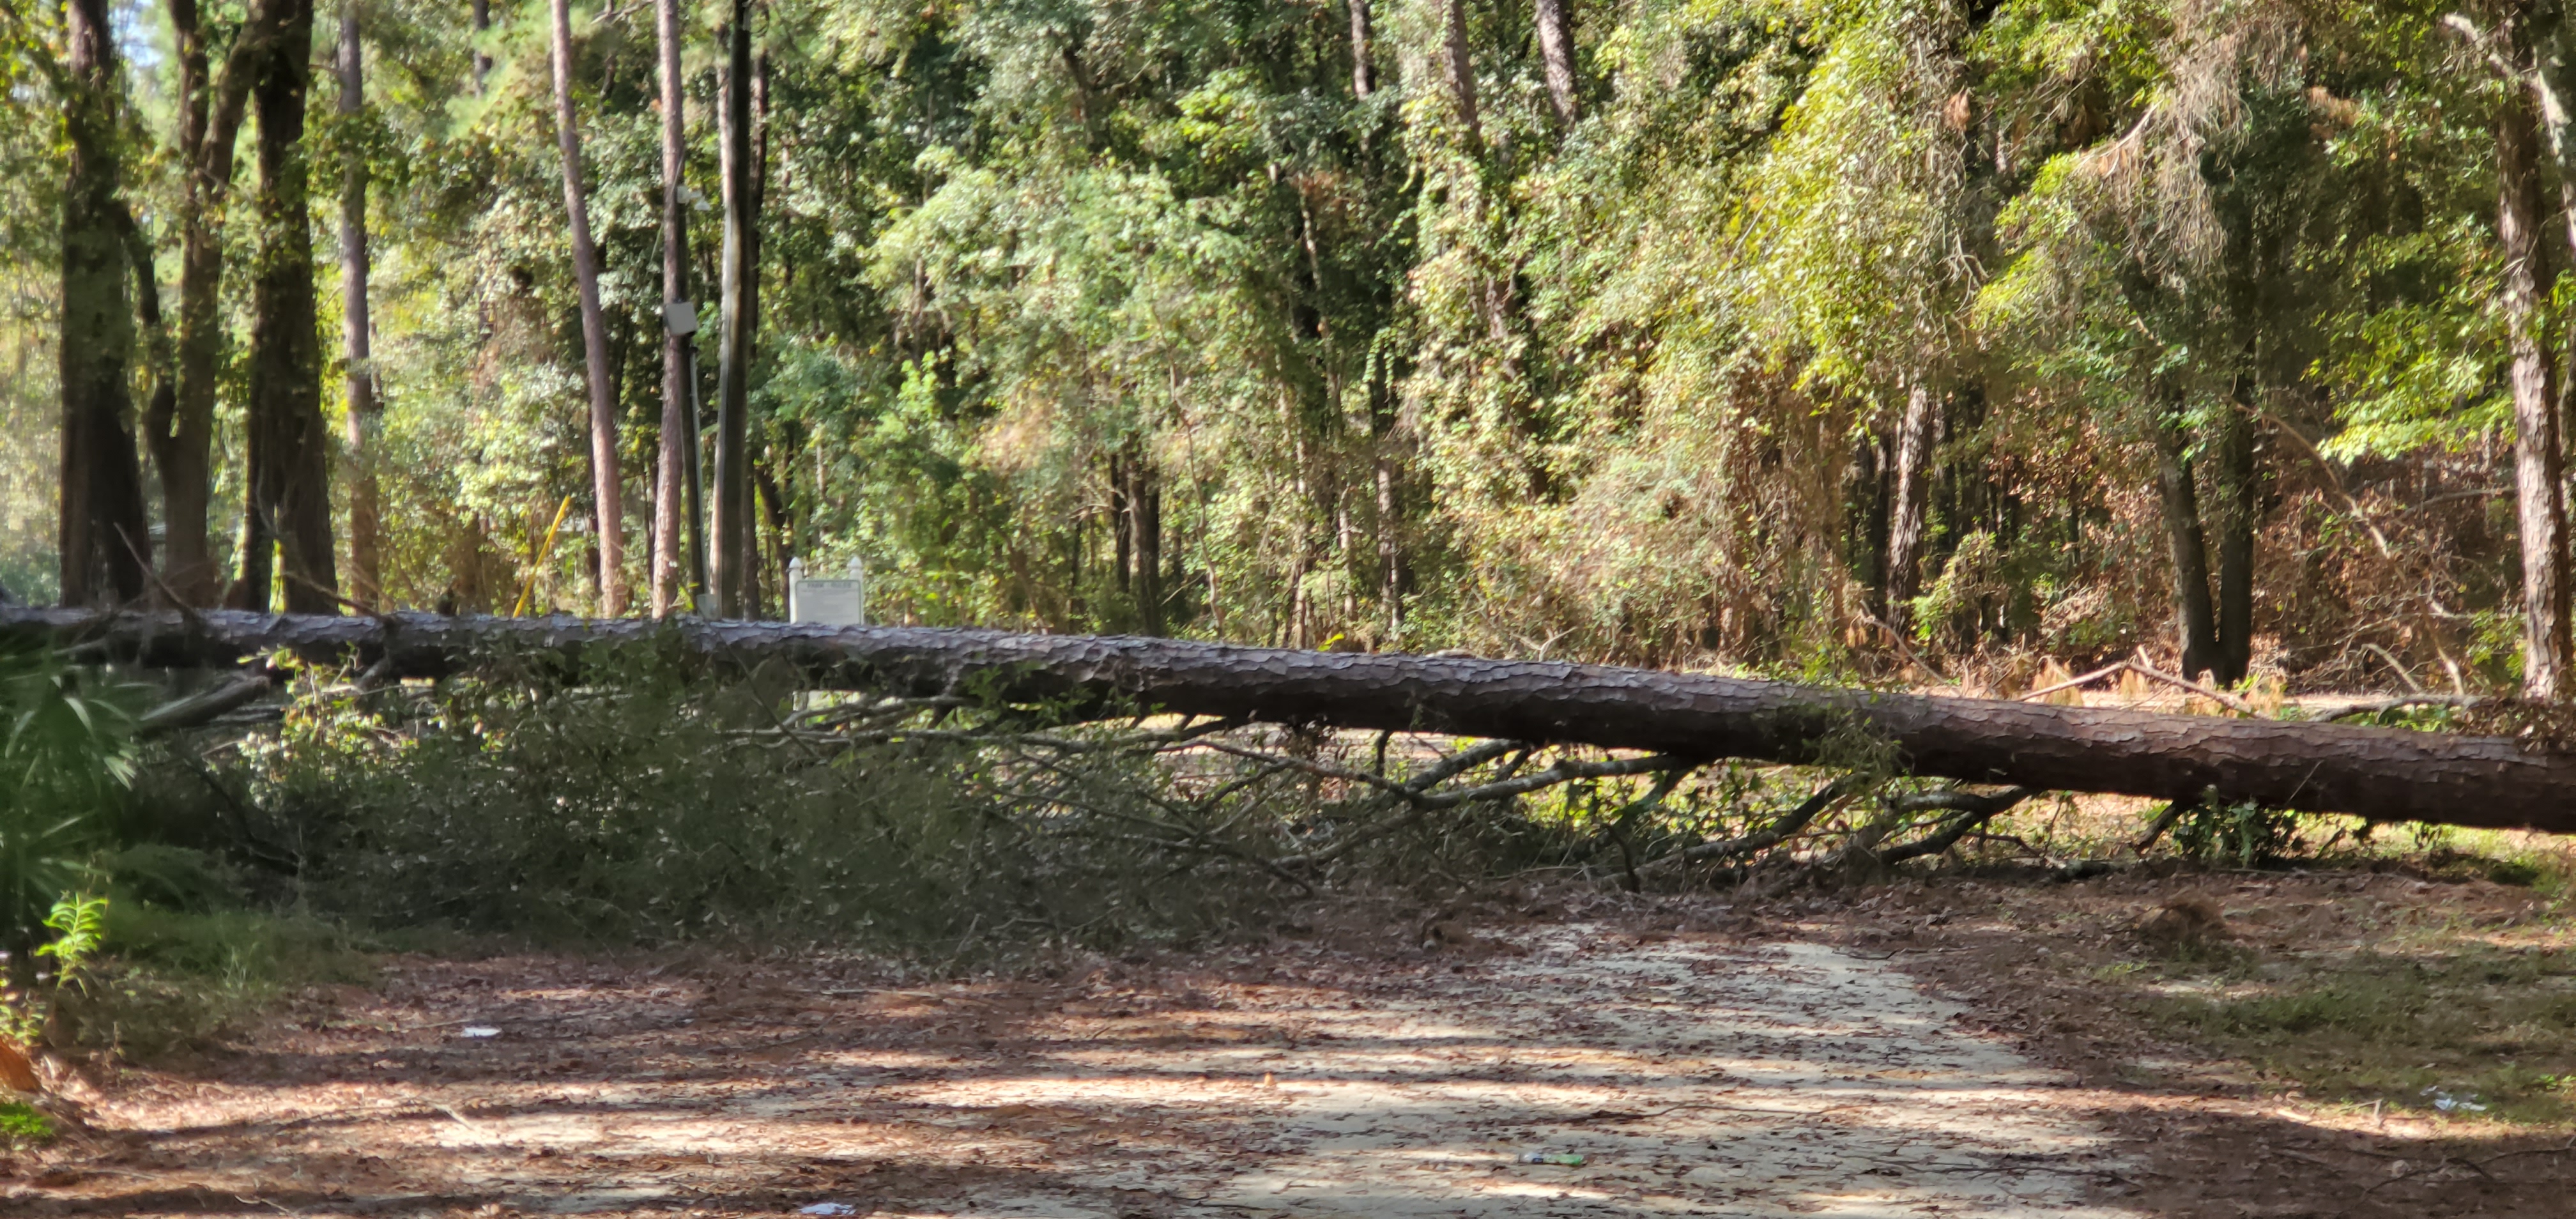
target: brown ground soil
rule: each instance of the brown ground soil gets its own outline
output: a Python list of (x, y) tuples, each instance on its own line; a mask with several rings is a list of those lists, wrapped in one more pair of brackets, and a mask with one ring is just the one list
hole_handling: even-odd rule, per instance
[[(1071, 963), (995, 977), (929, 979), (878, 962), (825, 955), (393, 959), (377, 988), (311, 992), (268, 1026), (189, 1060), (90, 1074), (65, 1088), (81, 1129), (0, 1165), (0, 1213), (15, 1215), (660, 1214), (775, 1215), (826, 1202), (868, 1213), (1139, 1219), (1207, 1215), (2027, 1214), (2241, 1216), (2567, 1215), (2576, 1131), (2548, 1095), (2564, 1035), (2423, 1050), (2405, 1013), (2356, 1024), (2327, 1011), (2309, 1039), (2350, 1038), (2355, 1064), (2426, 1055), (2383, 1076), (2337, 1074), (2291, 1052), (2297, 1039), (2191, 1022), (2189, 1005), (2299, 989), (2362, 957), (2530, 960), (2545, 985), (2568, 938), (2529, 890), (2399, 874), (2197, 874), (2047, 883), (1947, 879), (1740, 905), (1720, 896), (1652, 899), (1510, 890), (1432, 910), (1353, 904), (1244, 949)], [(2528, 1057), (2513, 1114), (2436, 1111), (2414, 1080), (2472, 1080), (2500, 1054)], [(2195, 893), (2212, 899), (2226, 927), (2203, 942), (2175, 944), (2136, 930), (2158, 906)], [(1519, 1163), (1529, 1152), (1586, 1154), (1583, 1166)], [(2504, 1000), (2458, 989), (2447, 1008)]]
[[(2576, 1024), (2568, 979), (2576, 973), (2576, 931), (2532, 891), (2415, 866), (2401, 871), (2223, 872), (2165, 869), (2060, 886), (2008, 880), (1883, 889), (1816, 917), (1840, 944), (1885, 952), (1934, 990), (1965, 1002), (1975, 1025), (2085, 1085), (2085, 1114), (2136, 1151), (2141, 1192), (2131, 1203), (2147, 1213), (2198, 1216), (2328, 1216), (2569, 1215), (2576, 1174)], [(2330, 1008), (2318, 1026), (2219, 1031), (2184, 1017), (2210, 995), (2254, 1000), (2328, 992), (2332, 1001), (2370, 992), (2351, 981), (2385, 974), (2355, 963), (2390, 964), (2438, 979), (2423, 1010), (2337, 1020)], [(2222, 909), (2226, 926), (2203, 944), (2177, 944), (2148, 927), (2162, 908), (2207, 903)], [(2513, 1105), (2453, 1082), (2494, 1076), (2500, 1059), (2555, 1083)], [(2518, 1027), (2502, 1017), (2539, 987), (2556, 992), (2551, 1028)], [(2516, 1114), (2512, 1123), (2432, 1105), (2441, 1093)]]

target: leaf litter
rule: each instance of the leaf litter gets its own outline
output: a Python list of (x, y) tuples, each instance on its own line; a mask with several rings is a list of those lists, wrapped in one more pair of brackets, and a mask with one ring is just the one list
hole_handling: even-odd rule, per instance
[[(1963, 1028), (1958, 1006), (1929, 996), (1886, 963), (1817, 943), (1748, 943), (1710, 932), (1636, 935), (1607, 922), (1510, 925), (1399, 950), (1324, 942), (1103, 964), (1078, 977), (1012, 976), (932, 984), (831, 957), (693, 961), (660, 974), (567, 957), (400, 961), (380, 989), (183, 1071), (143, 1075), (87, 1099), (89, 1142), (39, 1180), (1, 1183), (12, 1214), (199, 1214), (281, 1209), (298, 1214), (938, 1214), (1059, 1219), (1264, 1215), (2117, 1214), (2090, 1201), (2123, 1163), (2106, 1134), (2051, 1102), (2068, 1081)], [(510, 1035), (464, 1043), (438, 1034), (461, 1014)]]
[[(2213, 1084), (2226, 1068), (2101, 999), (2090, 926), (2134, 925), (2179, 883), (2014, 889), (2007, 905), (1964, 888), (1896, 887), (1738, 908), (1710, 899), (1584, 899), (1553, 923), (1506, 900), (1410, 920), (1355, 906), (1260, 947), (1065, 962), (1007, 973), (945, 979), (850, 954), (780, 952), (755, 960), (698, 951), (637, 962), (540, 954), (469, 961), (397, 958), (379, 987), (329, 995), (218, 1054), (121, 1076), (75, 1098), (81, 1122), (60, 1144), (0, 1168), (0, 1210), (12, 1215), (930, 1215), (1033, 1219), (1356, 1216), (2207, 1215), (2555, 1213), (2556, 1139), (2482, 1144), (2441, 1132), (2338, 1132), (2315, 1110), (2254, 1087)], [(2146, 1062), (2178, 1064), (2164, 1082), (2139, 1083)], [(2287, 881), (2278, 900), (2296, 910), (2314, 899)], [(505, 1035), (462, 1041), (466, 1025)]]

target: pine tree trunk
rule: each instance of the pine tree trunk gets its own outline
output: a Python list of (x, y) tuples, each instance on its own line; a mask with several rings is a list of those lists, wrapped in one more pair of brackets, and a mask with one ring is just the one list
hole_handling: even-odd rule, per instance
[(1535, 0), (1534, 17), (1543, 70), (1552, 104), (1560, 122), (1570, 127), (1579, 119), (1579, 103), (1574, 62), (1575, 44), (1570, 21), (1570, 0)]
[(1402, 569), (1399, 508), (1393, 459), (1382, 450), (1386, 440), (1380, 439), (1381, 450), (1374, 462), (1375, 500), (1376, 515), (1375, 524), (1381, 600), (1387, 629), (1386, 644), (1393, 647), (1401, 639), (1403, 630)]
[(2218, 665), (2219, 646), (2215, 609), (2211, 600), (2205, 528), (2200, 514), (2195, 476), (2185, 450), (2186, 440), (2177, 417), (2179, 402), (2168, 404), (2168, 414), (2150, 424), (2157, 450), (2159, 498), (2168, 539), (2183, 676), (2195, 679)]
[[(378, 609), (386, 605), (381, 554), (381, 501), (375, 449), (381, 424), (370, 338), (368, 203), (369, 175), (365, 157), (357, 149), (347, 152), (342, 187), (340, 233), (346, 409), (344, 431), (350, 480), (350, 553), (355, 600)], [(337, 63), (339, 112), (345, 122), (354, 123), (364, 110), (364, 65), (357, 0), (342, 0)]]
[(599, 293), (600, 257), (591, 232), (581, 174), (580, 142), (572, 90), (573, 51), (568, 0), (551, 0), (551, 59), (556, 122), (565, 202), (580, 309), (589, 404), (589, 424), (597, 562), (596, 583), (602, 615), (615, 617), (624, 611), (622, 478), (615, 386), (612, 379), (605, 321)]
[(239, 594), (244, 608), (266, 609), (273, 576), (279, 579), (287, 612), (325, 614), (339, 611), (329, 489), (330, 437), (320, 406), (320, 351), (310, 219), (310, 167), (304, 138), (311, 71), (313, 8), (310, 0), (278, 0), (279, 23), (252, 90), (257, 117), (260, 182), (260, 250), (252, 286), (253, 317), (246, 416), (250, 523)]
[(751, 529), (747, 460), (748, 376), (754, 341), (753, 231), (756, 221), (752, 183), (751, 33), (749, 0), (735, 0), (726, 31), (727, 54), (721, 76), (720, 167), (725, 218), (720, 287), (722, 334), (719, 359), (718, 409), (710, 547), (710, 572), (717, 615), (736, 618), (746, 613)]
[(1113, 549), (1113, 583), (1121, 594), (1131, 592), (1131, 551), (1134, 535), (1130, 523), (1132, 512), (1123, 456), (1114, 452), (1109, 459), (1108, 483), (1109, 507)]
[(491, 29), (490, 0), (471, 0), (470, 13), (476, 43), (471, 62), (471, 85), (474, 96), (481, 97), (485, 91), (485, 82), (493, 62), (491, 58), (481, 47), (482, 37)]
[(2562, 455), (2550, 357), (2543, 344), (2541, 310), (2551, 291), (2553, 275), (2541, 248), (2539, 229), (2543, 217), (2535, 124), (2528, 95), (2518, 89), (2507, 91), (2497, 117), (2498, 237), (2505, 264), (2500, 303), (2508, 332), (2509, 380), (2516, 425), (2515, 478), (2525, 609), (2524, 694), (2535, 699), (2554, 699), (2562, 693), (2570, 657), (2566, 527), (2561, 477)]
[(1123, 463), (1127, 544), (1121, 547), (1122, 556), (1133, 552), (1133, 574), (1130, 589), (1137, 613), (1138, 631), (1148, 637), (1164, 634), (1160, 496), (1155, 473), (1139, 445), (1131, 444)]
[(1445, 0), (1441, 7), (1443, 32), (1443, 65), (1452, 100), (1470, 151), (1481, 151), (1482, 139), (1473, 62), (1468, 41), (1467, 20), (1463, 0)]
[(434, 677), (474, 669), (480, 657), (501, 657), (514, 674), (544, 656), (564, 680), (579, 681), (593, 659), (606, 680), (633, 670), (612, 656), (637, 645), (715, 675), (797, 672), (819, 687), (924, 696), (959, 695), (1106, 719), (1148, 710), (1367, 731), (1410, 731), (1665, 753), (1690, 760), (1825, 764), (1848, 758), (1855, 734), (1886, 743), (1897, 766), (1912, 774), (2049, 789), (2195, 800), (2214, 787), (2225, 800), (2394, 821), (2576, 832), (2576, 753), (2526, 749), (2514, 739), (2304, 722), (2226, 718), (1827, 688), (1719, 676), (1560, 663), (1372, 653), (1322, 653), (1149, 638), (1016, 635), (992, 631), (774, 623), (469, 617), (403, 612), (379, 618), (206, 613), (199, 617), (0, 607), (0, 640), (39, 642), (78, 639), (107, 657), (166, 667), (226, 665), (284, 650), (327, 664), (383, 665), (385, 677)]
[(1371, 29), (1369, 0), (1347, 0), (1349, 19), (1353, 93), (1356, 98), (1366, 99), (1374, 92), (1375, 76), (1371, 62)]
[(666, 305), (663, 350), (663, 393), (660, 427), (651, 582), (652, 613), (659, 618), (671, 613), (683, 581), (680, 574), (684, 562), (682, 513), (690, 494), (683, 484), (692, 466), (684, 446), (695, 447), (697, 437), (690, 359), (693, 336), (673, 333), (667, 323), (669, 306), (691, 300), (688, 277), (687, 235), (685, 90), (682, 72), (679, 0), (656, 0), (660, 101), (662, 112), (663, 294)]
[(147, 590), (150, 543), (130, 384), (136, 333), (128, 287), (131, 263), (125, 230), (119, 122), (124, 89), (107, 0), (70, 0), (65, 9), (64, 124), (67, 164), (60, 228), (61, 317), (58, 353), (61, 418), (59, 550), (61, 598), (67, 606), (137, 601)]
[(1886, 603), (1887, 621), (1900, 630), (1908, 629), (1912, 600), (1917, 594), (1931, 478), (1932, 436), (1939, 400), (1920, 373), (1909, 380), (1906, 403), (1896, 439), (1887, 549)]
[[(2243, 680), (2251, 665), (2253, 624), (2253, 577), (2260, 494), (2255, 437), (2250, 402), (2239, 400), (2219, 424), (2215, 471), (2217, 554), (2215, 622), (2217, 649), (2211, 671), (2217, 684), (2230, 687)], [(2240, 386), (2240, 400), (2250, 389)]]

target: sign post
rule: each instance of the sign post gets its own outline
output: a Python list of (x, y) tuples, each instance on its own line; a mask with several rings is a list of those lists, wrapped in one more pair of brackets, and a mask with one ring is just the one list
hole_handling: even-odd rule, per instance
[(845, 578), (831, 579), (807, 578), (801, 559), (791, 559), (789, 566), (789, 618), (793, 621), (838, 626), (867, 626), (865, 602), (865, 576), (863, 562), (855, 557), (847, 565)]

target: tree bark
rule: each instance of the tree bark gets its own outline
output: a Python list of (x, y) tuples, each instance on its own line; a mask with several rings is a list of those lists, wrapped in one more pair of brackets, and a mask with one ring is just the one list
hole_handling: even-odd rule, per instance
[(1131, 445), (1122, 463), (1125, 542), (1120, 548), (1122, 559), (1133, 553), (1133, 577), (1127, 582), (1137, 613), (1138, 630), (1149, 637), (1164, 634), (1160, 493), (1155, 472), (1138, 445)]
[(1579, 103), (1574, 62), (1575, 45), (1570, 20), (1570, 0), (1535, 0), (1534, 12), (1537, 40), (1541, 54), (1543, 71), (1552, 104), (1560, 122), (1570, 127), (1579, 119)]
[(2170, 554), (2182, 676), (2194, 680), (2217, 665), (2219, 648), (2215, 610), (2211, 599), (2206, 541), (2193, 469), (2185, 450), (2186, 438), (2174, 413), (2179, 411), (2179, 402), (2166, 405), (2166, 414), (2150, 423), (2157, 451), (2158, 489)]
[(156, 421), (165, 420), (175, 414), (176, 380), (172, 343), (162, 305), (155, 250), (149, 233), (136, 221), (129, 206), (119, 200), (118, 217), (133, 281), (137, 317), (140, 323), (143, 357), (151, 388), (143, 415), (147, 439)]
[(1400, 518), (1393, 458), (1384, 451), (1385, 441), (1382, 437), (1379, 442), (1381, 450), (1374, 460), (1375, 524), (1380, 593), (1386, 624), (1386, 643), (1391, 646), (1401, 639), (1403, 624), (1403, 570), (1400, 539)]
[(624, 611), (622, 478), (615, 387), (612, 380), (605, 320), (599, 293), (600, 260), (589, 222), (581, 176), (580, 142), (572, 91), (572, 47), (569, 0), (551, 0), (551, 60), (556, 124), (582, 328), (589, 403), (590, 450), (593, 481), (598, 593), (603, 616), (615, 617)]
[(1899, 424), (1895, 455), (1894, 483), (1888, 535), (1888, 564), (1885, 589), (1888, 621), (1900, 630), (1908, 628), (1911, 599), (1918, 593), (1927, 502), (1929, 498), (1932, 434), (1938, 399), (1919, 373), (1907, 386), (1907, 402)]
[(1371, 50), (1371, 25), (1369, 0), (1347, 0), (1349, 18), (1353, 92), (1356, 98), (1366, 99), (1375, 91), (1375, 76), (1370, 58)]
[(197, 0), (171, 0), (169, 11), (175, 32), (179, 79), (177, 105), (179, 128), (181, 258), (174, 394), (166, 410), (156, 410), (145, 427), (162, 487), (165, 539), (164, 580), (182, 601), (195, 605), (213, 605), (221, 596), (221, 581), (210, 543), (216, 390), (225, 339), (220, 286), (225, 269), (225, 225), (231, 197), (239, 133), (250, 93), (287, 6), (286, 0), (260, 0), (249, 9), (218, 76), (212, 69), (208, 36)]
[(480, 97), (484, 95), (486, 78), (492, 65), (492, 58), (481, 48), (481, 39), (491, 29), (490, 0), (472, 0), (470, 11), (476, 46), (472, 54), (471, 71), (471, 85), (473, 96)]
[(67, 164), (60, 228), (61, 312), (59, 356), (61, 431), (58, 534), (61, 596), (66, 606), (136, 601), (146, 592), (150, 543), (130, 383), (136, 331), (128, 285), (131, 273), (119, 130), (124, 87), (106, 0), (70, 0), (65, 9), (64, 105)]
[(2251, 402), (2244, 400), (2251, 387), (2239, 384), (2238, 398), (2218, 426), (2215, 479), (2216, 597), (2214, 616), (2217, 647), (2211, 670), (2215, 683), (2224, 688), (2244, 680), (2251, 666), (2253, 620), (2253, 574), (2260, 491)]
[(1472, 56), (1469, 48), (1464, 0), (1445, 0), (1442, 6), (1443, 42), (1443, 63), (1453, 102), (1469, 148), (1478, 151), (1483, 147)]
[(2542, 700), (2560, 696), (2570, 658), (2569, 598), (2560, 440), (2550, 358), (2543, 344), (2541, 310), (2555, 279), (2540, 246), (2542, 210), (2536, 127), (2529, 97), (2521, 90), (2507, 91), (2497, 116), (2498, 238), (2505, 264), (2500, 303), (2507, 323), (2510, 386), (2516, 423), (2515, 480), (2525, 607), (2524, 694)]
[[(350, 552), (354, 590), (358, 602), (378, 609), (386, 605), (380, 548), (381, 507), (375, 448), (381, 421), (370, 342), (368, 211), (369, 170), (361, 146), (345, 144), (340, 227), (346, 410), (344, 432), (350, 480)], [(338, 111), (345, 126), (354, 126), (364, 111), (363, 57), (358, 0), (342, 0), (336, 68), (339, 85)]]
[(1123, 594), (1131, 591), (1131, 553), (1133, 534), (1129, 526), (1131, 512), (1128, 502), (1128, 481), (1125, 474), (1125, 457), (1114, 452), (1109, 459), (1109, 521), (1112, 534), (1114, 586)]
[[(684, 550), (682, 512), (690, 493), (684, 485), (692, 465), (684, 446), (695, 446), (697, 438), (690, 356), (694, 336), (672, 333), (666, 312), (663, 349), (663, 396), (660, 427), (651, 582), (652, 613), (658, 618), (670, 614), (680, 587)], [(663, 295), (667, 307), (689, 300), (687, 240), (685, 93), (681, 59), (681, 30), (678, 0), (655, 0), (660, 100), (662, 113), (663, 257)]]
[(311, 78), (312, 0), (277, 0), (278, 25), (251, 92), (257, 111), (261, 242), (252, 289), (253, 320), (246, 416), (249, 498), (239, 601), (244, 609), (266, 609), (273, 577), (282, 574), (284, 605), (289, 613), (336, 614), (338, 605), (329, 493), (330, 438), (320, 407), (320, 356), (309, 207), (310, 169), (304, 135)]
[(788, 600), (787, 569), (795, 550), (791, 508), (784, 488), (767, 463), (755, 459), (751, 465), (753, 488), (761, 513), (761, 518), (769, 527), (770, 544), (766, 556), (761, 555), (755, 526), (754, 552), (765, 584), (772, 577), (779, 596), (777, 616), (784, 618)]
[(753, 212), (750, 6), (748, 0), (735, 0), (726, 30), (727, 54), (721, 84), (720, 167), (725, 218), (720, 284), (722, 333), (719, 360), (718, 409), (713, 501), (710, 523), (710, 575), (718, 617), (740, 617), (747, 612), (751, 528), (747, 460), (748, 371), (754, 345)]
[(93, 654), (165, 668), (228, 665), (282, 650), (324, 663), (383, 666), (384, 677), (436, 677), (472, 670), (482, 656), (551, 664), (576, 681), (585, 663), (631, 647), (736, 675), (758, 666), (789, 667), (821, 686), (921, 696), (955, 694), (1121, 716), (1139, 708), (1360, 730), (1415, 731), (1667, 753), (1689, 759), (1828, 764), (1855, 729), (1893, 745), (1904, 770), (1963, 781), (2174, 799), (2218, 795), (2282, 808), (2484, 827), (2576, 832), (2576, 754), (2525, 750), (2514, 740), (2305, 722), (2233, 719), (1814, 687), (1778, 682), (1553, 662), (1298, 651), (1147, 638), (1016, 635), (992, 631), (774, 623), (467, 617), (405, 612), (378, 617), (276, 616), (218, 611), (196, 615), (0, 607), (0, 639), (82, 643)]

